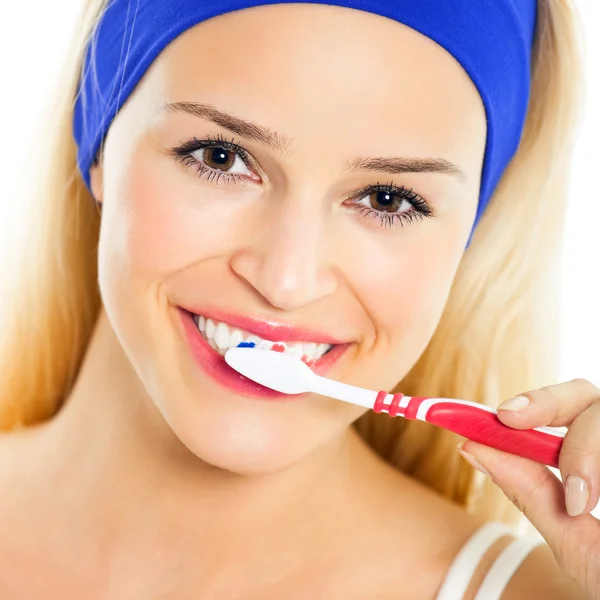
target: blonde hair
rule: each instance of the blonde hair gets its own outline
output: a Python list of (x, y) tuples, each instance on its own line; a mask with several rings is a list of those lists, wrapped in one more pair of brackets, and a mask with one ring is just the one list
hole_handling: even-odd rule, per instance
[[(558, 269), (572, 137), (577, 112), (580, 65), (576, 21), (572, 4), (566, 0), (539, 0), (539, 14), (534, 52), (531, 101), (521, 145), (504, 176), (461, 263), (441, 321), (424, 354), (398, 387), (403, 393), (475, 399), (492, 407), (514, 394), (556, 381)], [(39, 183), (25, 245), (19, 255), (21, 262), (7, 288), (11, 293), (0, 329), (0, 432), (48, 420), (58, 411), (73, 386), (101, 306), (97, 282), (98, 211), (76, 167), (76, 148), (72, 134), (72, 110), (85, 46), (107, 0), (90, 0), (83, 14), (66, 73), (51, 121), (56, 124), (50, 144), (52, 159)], [(455, 451), (457, 436), (425, 424), (368, 413), (355, 424), (360, 434), (385, 459), (472, 512), (491, 518), (513, 520), (516, 510), (494, 485), (483, 480)]]

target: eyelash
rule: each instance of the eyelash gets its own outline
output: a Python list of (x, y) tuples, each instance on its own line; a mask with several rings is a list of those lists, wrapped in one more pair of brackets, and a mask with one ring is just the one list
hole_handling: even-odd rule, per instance
[(355, 204), (353, 210), (366, 217), (378, 219), (383, 227), (391, 227), (397, 223), (402, 226), (430, 217), (434, 216), (434, 212), (431, 206), (420, 196), (413, 191), (413, 188), (407, 188), (402, 185), (397, 186), (392, 181), (388, 184), (380, 184), (370, 185), (358, 191), (353, 197), (361, 199), (368, 195), (381, 192), (398, 196), (412, 205), (413, 210), (405, 212), (390, 213), (373, 209), (363, 205)]
[[(194, 158), (192, 153), (208, 148), (221, 148), (238, 155), (250, 171), (252, 163), (249, 153), (233, 140), (228, 140), (220, 134), (215, 136), (207, 136), (205, 140), (200, 140), (195, 137), (171, 150), (175, 160), (187, 166), (195, 168), (199, 176), (217, 184), (222, 183), (231, 184), (248, 182), (247, 176), (237, 173), (230, 173), (213, 169)], [(402, 185), (398, 186), (391, 182), (387, 184), (377, 184), (364, 187), (354, 194), (353, 198), (361, 200), (368, 195), (381, 192), (398, 196), (412, 205), (413, 210), (400, 213), (390, 213), (354, 203), (352, 210), (358, 213), (364, 218), (374, 218), (380, 221), (381, 227), (390, 227), (398, 223), (402, 226), (426, 218), (434, 216), (434, 212), (429, 203), (416, 193)]]
[(172, 149), (172, 153), (177, 161), (187, 166), (195, 168), (201, 177), (215, 183), (221, 183), (223, 179), (225, 184), (238, 183), (246, 183), (247, 179), (243, 174), (235, 173), (230, 173), (213, 169), (202, 163), (192, 156), (194, 152), (208, 148), (221, 148), (238, 155), (250, 170), (251, 168), (251, 162), (249, 153), (241, 146), (232, 140), (230, 141), (220, 134), (215, 136), (207, 136), (205, 140), (200, 140), (195, 137), (184, 143)]

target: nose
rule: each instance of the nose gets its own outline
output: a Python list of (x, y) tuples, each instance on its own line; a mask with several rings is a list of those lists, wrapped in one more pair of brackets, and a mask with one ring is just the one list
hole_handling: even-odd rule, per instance
[(267, 216), (259, 219), (247, 228), (248, 237), (233, 254), (230, 261), (232, 270), (255, 289), (270, 305), (283, 310), (293, 310), (330, 295), (336, 290), (338, 282), (334, 267), (328, 259), (326, 228), (326, 217), (314, 206), (303, 206), (299, 203), (281, 202), (277, 207), (273, 207)]

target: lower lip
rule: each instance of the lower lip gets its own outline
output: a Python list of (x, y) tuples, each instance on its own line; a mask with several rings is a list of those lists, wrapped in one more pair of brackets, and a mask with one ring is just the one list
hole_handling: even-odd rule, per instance
[[(222, 385), (239, 394), (266, 399), (282, 400), (297, 397), (293, 395), (282, 394), (259, 384), (242, 375), (230, 367), (225, 361), (224, 357), (213, 349), (199, 331), (193, 319), (192, 314), (183, 309), (179, 308), (182, 325), (192, 354), (197, 364), (215, 380)], [(335, 346), (315, 363), (313, 371), (320, 375), (326, 373), (348, 348), (350, 344), (340, 344)]]

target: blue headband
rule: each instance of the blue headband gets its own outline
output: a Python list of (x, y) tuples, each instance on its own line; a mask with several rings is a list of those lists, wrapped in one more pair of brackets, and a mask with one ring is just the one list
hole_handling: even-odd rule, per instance
[[(536, 0), (322, 0), (303, 2), (327, 4), (371, 12), (403, 23), (435, 41), (449, 52), (463, 67), (477, 88), (485, 106), (487, 121), (487, 135), (479, 202), (474, 227), (478, 222), (488, 203), (501, 176), (518, 147), (527, 111), (530, 83), (530, 60), (536, 20)], [(227, 12), (265, 4), (297, 3), (299, 0), (110, 0), (87, 49), (83, 67), (83, 75), (74, 109), (74, 134), (78, 147), (78, 166), (86, 184), (90, 189), (90, 169), (113, 119), (157, 56), (175, 38), (198, 23)]]

